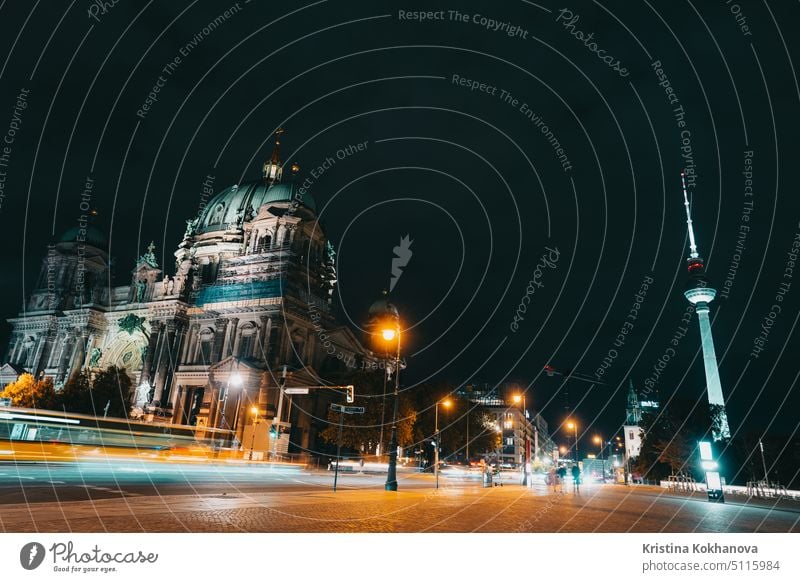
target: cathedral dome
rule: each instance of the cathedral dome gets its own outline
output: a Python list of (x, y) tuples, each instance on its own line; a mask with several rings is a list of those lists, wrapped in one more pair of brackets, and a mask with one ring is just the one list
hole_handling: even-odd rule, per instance
[(243, 217), (254, 216), (262, 205), (273, 203), (290, 203), (294, 201), (316, 212), (316, 206), (312, 196), (305, 189), (301, 192), (299, 187), (295, 184), (289, 183), (270, 183), (264, 180), (255, 181), (229, 187), (216, 194), (208, 203), (199, 218), (196, 232), (206, 232), (226, 229), (229, 224), (235, 224)]
[[(104, 233), (100, 229), (90, 224), (83, 229), (74, 226), (65, 231), (63, 235), (60, 237), (59, 242), (64, 243), (70, 243), (83, 242), (100, 249), (106, 250), (108, 247), (108, 241)], [(80, 236), (84, 240), (78, 240)]]

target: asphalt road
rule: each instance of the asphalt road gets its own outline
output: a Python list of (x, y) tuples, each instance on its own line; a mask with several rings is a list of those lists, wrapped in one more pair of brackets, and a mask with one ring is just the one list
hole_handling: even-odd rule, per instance
[[(241, 493), (332, 490), (335, 473), (326, 471), (307, 472), (298, 466), (263, 463), (205, 463), (151, 462), (135, 460), (111, 460), (73, 463), (0, 463), (0, 504), (82, 501), (135, 496), (203, 494), (233, 495)], [(370, 489), (383, 490), (386, 474), (356, 474), (341, 472), (338, 478), (337, 489)], [(431, 476), (400, 472), (397, 479), (403, 488), (430, 488)]]

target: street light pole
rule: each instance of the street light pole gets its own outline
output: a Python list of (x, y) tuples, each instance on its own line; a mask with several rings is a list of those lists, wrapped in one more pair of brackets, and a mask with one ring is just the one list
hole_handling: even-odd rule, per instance
[(396, 322), (396, 335), (397, 345), (394, 374), (395, 374), (394, 401), (390, 441), (389, 462), (385, 487), (385, 491), (397, 491), (398, 486), (396, 474), (397, 458), (397, 449), (398, 445), (397, 438), (397, 423), (399, 391), (400, 354), (401, 344), (400, 323), (398, 318)]
[(252, 428), (250, 448), (249, 459), (251, 461), (253, 460), (254, 444), (255, 436), (259, 420), (258, 413), (258, 407), (251, 407), (251, 412), (254, 416), (253, 426)]
[(577, 465), (578, 461), (578, 439), (577, 424), (573, 423), (574, 428), (575, 448), (575, 462)]
[(466, 457), (467, 467), (470, 468), (469, 445), (470, 441), (469, 436), (470, 412), (469, 408), (468, 408), (466, 416)]
[(438, 489), (439, 487), (439, 440), (438, 417), (439, 401), (437, 401), (435, 407), (435, 434), (434, 441), (435, 445), (434, 458), (435, 488)]
[(439, 404), (441, 404), (448, 408), (452, 405), (451, 401), (447, 399), (443, 400), (437, 400), (435, 407), (435, 429), (434, 433), (435, 453), (434, 459), (435, 463), (434, 471), (435, 475), (436, 490), (439, 488), (439, 459), (440, 437), (438, 423), (438, 414)]
[(767, 487), (769, 486), (769, 481), (767, 468), (765, 460), (764, 449), (763, 443), (761, 439), (759, 439), (759, 445), (761, 456), (762, 463), (764, 474), (764, 480)]
[(523, 472), (522, 486), (527, 486), (528, 480), (529, 448), (529, 437), (527, 431), (527, 418), (525, 413), (527, 409), (526, 404), (526, 398), (524, 394), (522, 395), (516, 394), (513, 399), (516, 404), (522, 404), (522, 419), (519, 426), (523, 433)]
[(284, 387), (286, 382), (287, 372), (287, 366), (283, 365), (281, 375), (278, 381), (278, 387), (279, 391), (277, 408), (272, 424), (275, 429), (275, 437), (272, 441), (271, 446), (271, 453), (272, 461), (274, 461), (277, 454), (277, 446), (280, 435), (280, 429), (284, 392)]
[(574, 431), (575, 446), (574, 447), (574, 460), (577, 465), (578, 459), (578, 442), (577, 423), (570, 420), (567, 424), (567, 429), (573, 429)]
[(597, 435), (594, 437), (594, 441), (599, 447), (599, 454), (601, 459), (602, 465), (602, 471), (601, 475), (603, 484), (605, 481), (605, 468), (604, 445), (604, 441), (601, 435)]

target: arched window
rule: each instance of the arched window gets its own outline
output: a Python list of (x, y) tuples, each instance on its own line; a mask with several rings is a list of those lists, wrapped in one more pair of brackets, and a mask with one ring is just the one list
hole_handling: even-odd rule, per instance
[(200, 331), (199, 338), (198, 363), (205, 364), (209, 364), (211, 359), (214, 334), (210, 328), (207, 328)]
[(263, 253), (271, 247), (271, 236), (268, 234), (264, 234), (259, 238), (256, 250), (257, 253)]
[(223, 203), (220, 203), (215, 206), (209, 218), (208, 225), (221, 224), (223, 220), (225, 207)]
[(242, 358), (248, 358), (252, 357), (257, 331), (257, 327), (252, 322), (248, 322), (242, 327), (239, 345), (238, 356)]

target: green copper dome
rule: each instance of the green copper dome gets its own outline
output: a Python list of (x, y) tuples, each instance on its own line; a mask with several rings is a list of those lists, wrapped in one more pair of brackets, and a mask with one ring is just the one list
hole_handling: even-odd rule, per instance
[(205, 232), (225, 229), (230, 224), (235, 224), (243, 215), (245, 218), (254, 216), (262, 205), (272, 203), (288, 203), (296, 201), (312, 211), (316, 211), (316, 206), (313, 198), (307, 190), (301, 193), (298, 185), (290, 183), (269, 183), (263, 179), (229, 187), (216, 194), (208, 203), (200, 216), (197, 227), (197, 232)]
[[(62, 243), (84, 243), (98, 248), (104, 250), (108, 250), (108, 240), (102, 231), (93, 225), (87, 225), (83, 231), (78, 226), (74, 226), (65, 231), (59, 240)], [(80, 236), (82, 240), (78, 240)]]

